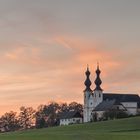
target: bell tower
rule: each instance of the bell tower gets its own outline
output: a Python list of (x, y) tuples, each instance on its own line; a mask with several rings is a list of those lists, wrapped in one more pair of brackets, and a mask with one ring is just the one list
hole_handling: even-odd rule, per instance
[[(87, 71), (85, 72), (86, 76), (86, 79), (84, 83), (86, 87), (84, 91), (84, 110), (83, 114), (84, 118), (84, 122), (89, 122), (90, 120), (90, 115), (92, 110), (92, 106), (90, 106), (91, 102), (91, 98), (94, 97), (92, 95), (92, 91), (90, 87), (92, 83), (91, 84), (90, 75), (89, 67), (87, 65)], [(93, 98), (92, 101), (93, 103)]]
[(102, 82), (100, 76), (101, 72), (99, 67), (99, 63), (97, 63), (96, 77), (95, 82), (94, 82), (96, 86), (93, 92), (93, 96), (94, 104), (95, 107), (100, 103), (103, 101), (103, 89), (101, 87)]

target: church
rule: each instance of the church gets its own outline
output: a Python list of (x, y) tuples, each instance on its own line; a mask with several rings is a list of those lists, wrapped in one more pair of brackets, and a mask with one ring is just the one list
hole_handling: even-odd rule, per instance
[(92, 85), (90, 78), (90, 72), (88, 66), (86, 73), (85, 71), (86, 77), (85, 83), (84, 83), (86, 87), (84, 91), (84, 104), (83, 117), (83, 121), (86, 122), (90, 122), (93, 118), (93, 113), (96, 113), (99, 119), (100, 118), (102, 117), (104, 112), (110, 109), (116, 108), (117, 109), (124, 111), (129, 115), (138, 115), (136, 114), (140, 113), (140, 99), (139, 95), (135, 94), (128, 94), (110, 93), (104, 93), (102, 88), (101, 87), (102, 81), (100, 77), (101, 72), (98, 64), (97, 66), (95, 84), (95, 88), (93, 91), (91, 88), (91, 83)]

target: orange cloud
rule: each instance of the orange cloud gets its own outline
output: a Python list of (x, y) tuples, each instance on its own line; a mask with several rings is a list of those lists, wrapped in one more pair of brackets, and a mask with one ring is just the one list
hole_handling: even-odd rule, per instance
[[(121, 73), (123, 67), (126, 63), (119, 60), (118, 57), (119, 51), (113, 50), (108, 50), (105, 43), (95, 40), (92, 41), (81, 38), (64, 37), (60, 36), (61, 37), (55, 37), (45, 42), (45, 39), (39, 40), (38, 44), (43, 47), (33, 46), (27, 43), (25, 46), (25, 44), (17, 46), (5, 52), (1, 58), (1, 65), (3, 69), (0, 69), (0, 84), (2, 85), (0, 89), (0, 109), (2, 109), (1, 106), (5, 106), (5, 101), (7, 101), (10, 107), (5, 107), (5, 111), (9, 111), (11, 105), (18, 107), (22, 105), (34, 106), (35, 107), (40, 104), (44, 104), (51, 100), (62, 102), (67, 102), (74, 101), (83, 102), (83, 95), (85, 75), (86, 65), (88, 64), (90, 65), (92, 85), (92, 90), (95, 86), (94, 84), (96, 65), (97, 61), (101, 62), (100, 63), (101, 71), (102, 71), (101, 75), (103, 82), (102, 88), (106, 91), (118, 92), (131, 91), (135, 91), (132, 86), (130, 91), (130, 85), (128, 82), (132, 74), (128, 76)], [(134, 86), (136, 90), (138, 86)], [(136, 77), (140, 73), (137, 73)], [(121, 77), (126, 77), (122, 79)], [(135, 79), (133, 77), (133, 82)], [(126, 73), (126, 69), (124, 72)]]

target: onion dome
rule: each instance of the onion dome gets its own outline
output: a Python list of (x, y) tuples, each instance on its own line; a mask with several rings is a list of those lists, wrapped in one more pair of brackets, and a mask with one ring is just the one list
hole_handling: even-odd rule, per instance
[(89, 67), (87, 65), (87, 71), (85, 72), (86, 76), (86, 79), (84, 83), (86, 87), (87, 88), (83, 91), (92, 91), (90, 87), (92, 83), (91, 84), (90, 75)]
[(102, 92), (102, 88), (100, 87), (102, 83), (102, 82), (100, 78), (100, 74), (101, 72), (99, 68), (99, 64), (97, 64), (96, 77), (95, 81), (96, 89), (95, 87), (94, 91), (97, 90), (101, 90)]

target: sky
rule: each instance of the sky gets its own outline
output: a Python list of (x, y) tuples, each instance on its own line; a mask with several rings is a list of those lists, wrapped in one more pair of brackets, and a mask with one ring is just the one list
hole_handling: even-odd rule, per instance
[(95, 87), (94, 81), (96, 76), (95, 73), (97, 62), (100, 62), (101, 78), (103, 82), (102, 86), (104, 92), (125, 93), (140, 94), (140, 27), (139, 29), (140, 22), (140, 1), (136, 0), (77, 0), (0, 0), (0, 114), (11, 110), (18, 111), (20, 106), (31, 106), (35, 108), (41, 104), (46, 104), (50, 101), (64, 102), (68, 103), (74, 101), (81, 103), (83, 103), (83, 95), (86, 65), (89, 65), (91, 73), (92, 89)]

